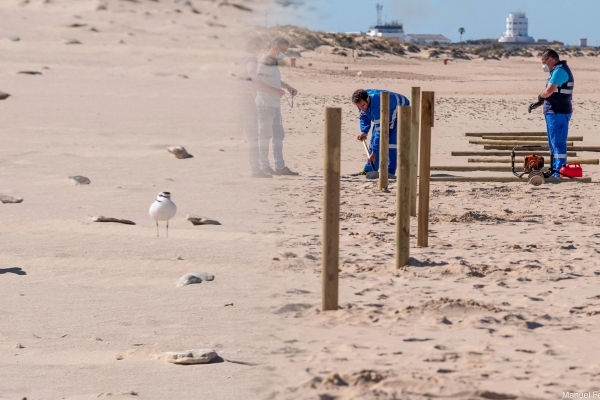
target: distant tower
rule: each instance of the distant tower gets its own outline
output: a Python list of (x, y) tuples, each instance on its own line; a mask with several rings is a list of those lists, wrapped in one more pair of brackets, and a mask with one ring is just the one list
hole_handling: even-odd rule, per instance
[(504, 32), (498, 42), (505, 43), (530, 43), (535, 41), (531, 36), (528, 36), (528, 20), (524, 12), (514, 12), (509, 14), (509, 16), (506, 21), (506, 32)]
[(376, 4), (377, 14), (377, 25), (381, 25), (383, 24), (382, 17), (382, 13), (383, 5), (379, 3)]

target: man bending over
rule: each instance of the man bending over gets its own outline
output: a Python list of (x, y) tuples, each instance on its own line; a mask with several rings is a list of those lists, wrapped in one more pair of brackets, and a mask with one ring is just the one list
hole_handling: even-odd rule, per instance
[[(374, 162), (376, 172), (379, 167), (380, 129), (380, 95), (383, 90), (371, 89), (364, 90), (359, 88), (352, 94), (352, 103), (358, 107), (359, 112), (360, 128), (361, 134), (357, 136), (357, 140), (362, 141), (366, 139), (373, 123), (373, 127), (369, 150), (370, 154), (369, 161), (358, 175), (364, 175), (373, 170), (370, 163)], [(389, 140), (388, 173), (395, 176), (397, 164), (397, 129), (398, 125), (397, 106), (409, 106), (410, 102), (407, 98), (397, 93), (389, 92), (390, 95), (389, 108), (390, 121), (389, 126)]]

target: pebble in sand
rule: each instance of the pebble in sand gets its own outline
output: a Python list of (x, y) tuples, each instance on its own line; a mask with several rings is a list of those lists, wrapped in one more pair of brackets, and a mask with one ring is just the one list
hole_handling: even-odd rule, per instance
[(88, 218), (93, 222), (110, 222), (123, 224), (132, 225), (136, 225), (136, 223), (130, 220), (114, 218), (110, 217), (98, 216), (92, 216)]
[(194, 225), (220, 225), (222, 224), (218, 221), (204, 217), (195, 216), (195, 215), (188, 214), (187, 216), (187, 220), (191, 222)]
[(191, 272), (181, 277), (177, 283), (177, 287), (181, 287), (187, 285), (200, 283), (203, 281), (214, 281), (214, 275), (206, 273), (200, 272)]
[(19, 203), (23, 202), (23, 198), (19, 197), (14, 197), (9, 195), (1, 194), (0, 195), (0, 202), (5, 203)]
[(179, 352), (165, 352), (158, 356), (157, 358), (171, 363), (184, 365), (203, 364), (211, 363), (210, 362), (217, 357), (217, 353), (211, 349), (196, 349), (192, 350), (188, 350)]
[(191, 158), (194, 156), (190, 154), (189, 154), (184, 147), (180, 146), (172, 146), (167, 148), (168, 152), (174, 155), (175, 157), (179, 159), (184, 159)]
[(87, 185), (91, 183), (90, 179), (84, 176), (76, 175), (74, 176), (69, 176), (69, 180), (70, 179), (77, 185)]

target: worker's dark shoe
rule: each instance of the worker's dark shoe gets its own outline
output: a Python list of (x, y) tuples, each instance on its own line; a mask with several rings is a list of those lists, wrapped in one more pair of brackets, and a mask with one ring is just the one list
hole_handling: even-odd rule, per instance
[(369, 179), (379, 179), (379, 172), (377, 171), (370, 171), (366, 173), (366, 178)]
[(280, 169), (278, 168), (275, 170), (274, 175), (281, 175), (296, 176), (300, 175), (299, 173), (291, 171), (288, 167), (284, 167)]
[(252, 173), (251, 177), (256, 178), (272, 178), (272, 175), (264, 172), (262, 171), (257, 171)]
[(365, 175), (367, 174), (367, 170), (366, 172), (364, 169), (362, 170), (361, 171), (357, 173), (351, 174), (351, 176), (358, 176)]
[(262, 173), (270, 175), (274, 175), (277, 173), (270, 167), (266, 167), (261, 170)]

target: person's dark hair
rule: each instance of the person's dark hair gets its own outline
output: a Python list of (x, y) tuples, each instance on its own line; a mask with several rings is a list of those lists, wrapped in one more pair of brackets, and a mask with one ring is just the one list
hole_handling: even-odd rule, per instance
[(561, 61), (560, 60), (558, 53), (554, 50), (552, 49), (548, 49), (543, 52), (541, 57), (544, 58), (551, 58), (557, 61)]
[(277, 47), (285, 46), (289, 47), (290, 44), (288, 40), (282, 37), (277, 37), (271, 42), (271, 46), (272, 48)]
[(363, 89), (359, 89), (355, 91), (352, 96), (352, 100), (353, 104), (356, 104), (362, 100), (363, 101), (367, 101), (369, 97), (368, 93)]

